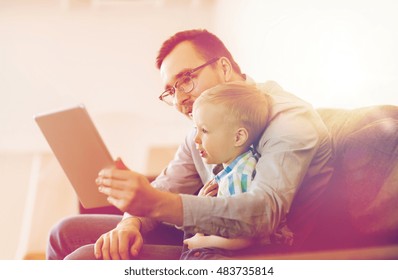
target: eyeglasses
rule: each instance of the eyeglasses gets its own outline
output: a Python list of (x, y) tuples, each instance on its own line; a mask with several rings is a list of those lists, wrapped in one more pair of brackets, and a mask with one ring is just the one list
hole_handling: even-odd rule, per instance
[(174, 85), (163, 92), (159, 97), (160, 100), (171, 106), (175, 105), (174, 104), (175, 94), (177, 90), (181, 93), (187, 94), (191, 92), (195, 87), (194, 81), (192, 75), (195, 72), (217, 61), (220, 58), (213, 58), (205, 63), (184, 73), (183, 73), (182, 77), (177, 80)]

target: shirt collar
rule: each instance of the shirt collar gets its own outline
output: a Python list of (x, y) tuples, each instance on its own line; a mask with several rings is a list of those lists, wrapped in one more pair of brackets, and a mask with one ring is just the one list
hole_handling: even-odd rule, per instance
[(251, 150), (247, 151), (248, 152), (243, 153), (234, 159), (231, 163), (218, 173), (215, 177), (216, 182), (219, 183), (221, 179), (228, 175), (241, 160), (243, 161), (253, 156), (253, 154)]

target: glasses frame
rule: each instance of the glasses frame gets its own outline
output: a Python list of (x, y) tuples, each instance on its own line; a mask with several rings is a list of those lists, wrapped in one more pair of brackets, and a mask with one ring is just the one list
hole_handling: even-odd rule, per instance
[(191, 79), (192, 83), (192, 87), (191, 89), (186, 91), (184, 90), (178, 90), (183, 93), (186, 94), (190, 93), (195, 87), (195, 84), (192, 79), (191, 75), (201, 69), (215, 62), (220, 58), (216, 57), (209, 60), (203, 64), (195, 68), (189, 70), (184, 73), (183, 73), (181, 77), (177, 79), (173, 86), (165, 90), (159, 97), (160, 100), (173, 107), (174, 103), (167, 102), (165, 99), (169, 96), (173, 97), (173, 99), (175, 98), (175, 94), (177, 90), (178, 84), (179, 82), (185, 78), (189, 77)]

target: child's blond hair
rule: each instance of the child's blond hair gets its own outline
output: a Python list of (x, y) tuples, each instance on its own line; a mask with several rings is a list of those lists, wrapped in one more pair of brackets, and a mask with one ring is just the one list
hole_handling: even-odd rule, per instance
[(271, 101), (269, 96), (261, 92), (255, 85), (251, 85), (245, 82), (231, 82), (220, 84), (203, 92), (196, 100), (194, 104), (194, 110), (202, 104), (207, 103), (215, 105), (221, 105), (225, 110), (224, 120), (230, 123), (235, 123), (247, 129), (249, 135), (248, 142), (249, 145), (257, 142), (264, 131), (268, 123)]

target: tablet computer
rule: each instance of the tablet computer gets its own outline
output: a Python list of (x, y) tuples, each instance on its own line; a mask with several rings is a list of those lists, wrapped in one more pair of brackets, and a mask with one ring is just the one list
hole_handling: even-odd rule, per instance
[(95, 180), (98, 176), (100, 170), (114, 165), (114, 161), (106, 146), (100, 136), (84, 105), (80, 105), (73, 107), (36, 115), (34, 118), (41, 130), (50, 147), (74, 189), (81, 203), (84, 208), (93, 208), (109, 206), (106, 195), (99, 192)]

